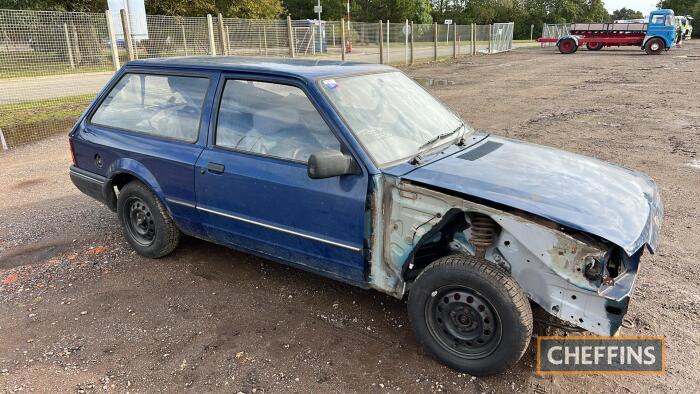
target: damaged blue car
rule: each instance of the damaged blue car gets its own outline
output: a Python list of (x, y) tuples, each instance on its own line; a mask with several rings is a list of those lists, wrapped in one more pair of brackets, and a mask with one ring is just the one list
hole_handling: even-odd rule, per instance
[(643, 174), (587, 157), (475, 131), (409, 77), (389, 66), (327, 61), (225, 57), (194, 57), (131, 61), (117, 73), (80, 118), (69, 135), (73, 162), (69, 174), (76, 187), (116, 212), (128, 242), (139, 254), (156, 259), (174, 251), (182, 233), (221, 244), (359, 286), (407, 299), (409, 320), (419, 342), (438, 360), (455, 369), (475, 375), (496, 374), (514, 365), (525, 352), (532, 334), (532, 308), (538, 307), (569, 325), (604, 336), (617, 333), (629, 303), (643, 250), (656, 250), (663, 210), (655, 182)]

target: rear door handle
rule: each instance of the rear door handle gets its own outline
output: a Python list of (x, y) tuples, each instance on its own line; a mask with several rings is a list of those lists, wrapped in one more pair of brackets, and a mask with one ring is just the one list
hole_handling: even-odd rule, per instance
[(218, 174), (222, 174), (225, 170), (225, 166), (221, 164), (215, 163), (208, 163), (207, 166), (207, 170), (212, 173)]

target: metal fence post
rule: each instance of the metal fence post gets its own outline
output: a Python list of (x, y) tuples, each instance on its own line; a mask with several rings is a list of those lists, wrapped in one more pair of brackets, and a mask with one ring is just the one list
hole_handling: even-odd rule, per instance
[(414, 65), (414, 23), (415, 22), (411, 21), (410, 26), (410, 65)]
[(453, 31), (453, 58), (456, 58), (457, 56), (457, 31), (458, 25), (455, 24)]
[(63, 24), (63, 25), (65, 41), (66, 41), (67, 48), (69, 59), (71, 69), (75, 68), (74, 60), (72, 50), (72, 46), (69, 33), (68, 32), (68, 28), (66, 23)]
[(2, 149), (4, 150), (8, 150), (9, 149), (5, 138), (1, 128), (0, 129), (0, 144), (2, 145)]
[(471, 26), (471, 40), (470, 47), (471, 45), (470, 51), (472, 56), (476, 56), (476, 41), (475, 37), (476, 33), (476, 27), (474, 23), (472, 23)]
[(491, 24), (489, 24), (489, 30), (488, 49), (488, 53), (491, 54), (492, 52), (492, 45), (493, 29), (493, 25)]
[(108, 9), (105, 14), (109, 37), (111, 53), (113, 64), (116, 71), (120, 68), (120, 62), (118, 54), (118, 50), (116, 38), (113, 23), (113, 19), (111, 13)]
[(294, 40), (294, 36), (291, 22), (291, 18), (288, 14), (287, 19), (287, 28), (288, 32), (289, 48), (289, 52), (291, 57), (294, 58), (295, 56)]
[(405, 21), (404, 29), (405, 43), (405, 65), (408, 65), (409, 61), (409, 54), (408, 37), (410, 33), (409, 28), (409, 23), (407, 18)]
[(433, 47), (434, 51), (434, 57), (433, 55), (434, 61), (437, 61), (438, 57), (437, 44), (438, 46), (438, 24), (436, 23), (434, 23), (434, 43)]
[(219, 13), (218, 16), (218, 26), (220, 38), (222, 55), (229, 55), (229, 48), (227, 47), (226, 38), (226, 30), (225, 32), (223, 17), (221, 13)]
[(345, 61), (346, 48), (345, 44), (346, 40), (345, 35), (345, 20), (343, 17), (341, 20), (341, 61)]
[(383, 21), (380, 20), (378, 24), (379, 30), (379, 62), (380, 64), (384, 64), (384, 57), (383, 42), (384, 44), (383, 37)]
[(126, 9), (121, 9), (120, 14), (122, 25), (122, 29), (124, 37), (124, 40), (127, 51), (128, 59), (129, 61), (134, 60), (135, 56), (134, 55), (134, 51), (128, 16)]

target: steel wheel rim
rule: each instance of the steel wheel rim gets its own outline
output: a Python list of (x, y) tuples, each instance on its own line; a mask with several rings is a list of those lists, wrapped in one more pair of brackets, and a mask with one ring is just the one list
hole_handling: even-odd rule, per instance
[(660, 45), (658, 43), (654, 42), (651, 45), (651, 50), (653, 51), (657, 51), (659, 49)]
[(572, 42), (566, 41), (561, 44), (563, 48), (564, 52), (570, 52), (573, 46)]
[(501, 320), (496, 310), (488, 300), (475, 290), (462, 286), (449, 286), (436, 290), (431, 294), (431, 298), (425, 305), (425, 316), (430, 333), (442, 347), (451, 353), (461, 358), (470, 359), (482, 359), (493, 353), (500, 343), (502, 336)]
[(140, 245), (145, 246), (149, 246), (154, 242), (155, 236), (155, 226), (153, 216), (149, 208), (144, 202), (143, 200), (137, 197), (131, 197), (127, 200), (126, 205), (125, 220), (126, 228), (131, 238)]

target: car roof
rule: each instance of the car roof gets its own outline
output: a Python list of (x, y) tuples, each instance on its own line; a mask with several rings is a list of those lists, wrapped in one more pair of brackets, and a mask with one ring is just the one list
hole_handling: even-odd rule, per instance
[(356, 74), (362, 74), (391, 71), (393, 67), (376, 64), (328, 60), (258, 57), (236, 56), (193, 56), (189, 57), (180, 57), (160, 58), (130, 61), (128, 66), (190, 68), (234, 72), (253, 72), (280, 75), (294, 76), (310, 80), (314, 80), (320, 77), (337, 77)]

